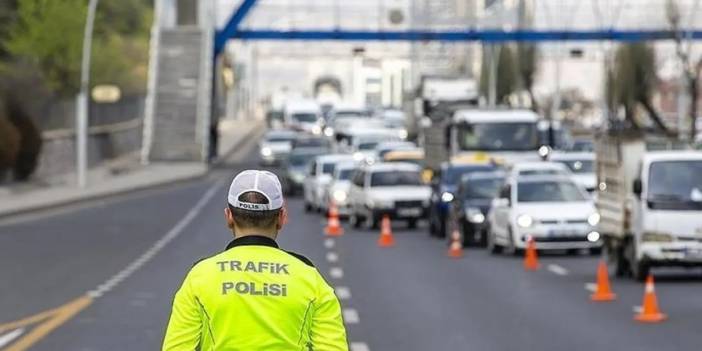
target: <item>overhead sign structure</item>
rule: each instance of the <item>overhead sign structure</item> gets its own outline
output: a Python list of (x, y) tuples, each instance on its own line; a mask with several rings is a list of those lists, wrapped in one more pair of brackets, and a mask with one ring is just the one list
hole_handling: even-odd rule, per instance
[[(508, 31), (492, 29), (478, 30), (470, 29), (454, 31), (411, 30), (405, 31), (367, 31), (334, 29), (330, 30), (294, 30), (290, 31), (262, 29), (239, 29), (240, 25), (255, 5), (257, 0), (243, 0), (223, 29), (215, 33), (215, 53), (220, 54), (229, 39), (248, 40), (312, 40), (316, 41), (329, 40), (352, 41), (411, 41), (486, 42), (494, 43), (505, 42), (537, 42), (560, 41), (619, 41), (624, 42), (670, 40), (675, 39), (680, 32), (668, 30), (622, 30), (610, 28), (599, 30), (518, 30)], [(691, 29), (682, 31), (686, 39), (697, 40), (702, 39), (702, 30)]]

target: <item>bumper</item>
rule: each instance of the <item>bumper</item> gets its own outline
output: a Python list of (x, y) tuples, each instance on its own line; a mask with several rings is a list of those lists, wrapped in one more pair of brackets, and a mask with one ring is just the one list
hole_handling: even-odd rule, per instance
[(368, 209), (372, 214), (374, 218), (381, 218), (386, 215), (391, 219), (420, 219), (428, 217), (428, 212), (427, 208), (423, 207), (421, 208), (403, 208), (381, 209)]
[(702, 242), (673, 242), (669, 243), (649, 242), (645, 242), (640, 245), (640, 250), (643, 260), (647, 261), (653, 265), (666, 266), (695, 266), (702, 265)]
[(601, 239), (593, 242), (588, 240), (588, 234), (596, 230), (592, 227), (588, 226), (578, 226), (554, 228), (547, 226), (541, 226), (534, 228), (522, 229), (516, 235), (515, 245), (519, 248), (525, 248), (527, 243), (527, 239), (530, 235), (534, 240), (537, 249), (542, 250), (586, 249), (595, 248), (600, 248), (603, 244)]

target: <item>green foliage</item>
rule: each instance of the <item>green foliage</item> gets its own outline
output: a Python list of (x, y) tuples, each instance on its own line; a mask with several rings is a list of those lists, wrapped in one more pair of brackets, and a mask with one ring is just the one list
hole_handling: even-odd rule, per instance
[(11, 30), (6, 46), (9, 52), (15, 57), (26, 58), (37, 64), (47, 79), (48, 86), (54, 91), (65, 94), (72, 94), (77, 91), (83, 30), (86, 12), (86, 5), (84, 0), (19, 0), (17, 21)]
[[(16, 21), (12, 26), (4, 46), (14, 58), (28, 59), (39, 67), (50, 89), (58, 95), (69, 96), (74, 95), (78, 90), (84, 26), (87, 9), (87, 0), (12, 0), (18, 2)], [(127, 94), (144, 91), (145, 87), (148, 47), (148, 36), (152, 13), (148, 0), (131, 0), (107, 1), (103, 0), (98, 4), (93, 44), (91, 80), (93, 84), (117, 84)]]
[[(509, 45), (503, 45), (495, 48), (493, 52), (498, 53), (497, 63), (496, 88), (496, 102), (499, 104), (509, 104), (508, 97), (517, 90), (518, 76), (513, 50)], [(480, 88), (485, 97), (489, 95), (490, 73), (491, 66), (490, 61), (490, 55), (485, 55), (483, 62), (480, 80)]]

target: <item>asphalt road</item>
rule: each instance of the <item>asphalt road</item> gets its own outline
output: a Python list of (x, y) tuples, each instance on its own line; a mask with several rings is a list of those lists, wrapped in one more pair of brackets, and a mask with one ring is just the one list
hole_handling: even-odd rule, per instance
[[(447, 258), (445, 242), (429, 238), (425, 228), (406, 230), (401, 222), (394, 226), (396, 247), (383, 249), (376, 245), (378, 233), (345, 227), (345, 236), (328, 241), (322, 234), (323, 217), (304, 213), (300, 199), (289, 199), (291, 221), (279, 238), (283, 247), (307, 255), (335, 287), (342, 301), (352, 349), (361, 350), (699, 350), (702, 339), (699, 328), (702, 323), (702, 275), (698, 272), (665, 272), (657, 277), (656, 287), (661, 308), (669, 315), (669, 321), (651, 326), (633, 322), (634, 308), (642, 303), (643, 285), (627, 280), (613, 280), (613, 288), (619, 296), (615, 302), (599, 304), (590, 302), (586, 284), (594, 281), (597, 258), (589, 256), (542, 255), (542, 270), (525, 273), (518, 257), (494, 256), (481, 249), (468, 249), (461, 260)], [(154, 350), (160, 347), (173, 293), (194, 261), (223, 249), (231, 238), (222, 221), (227, 183), (237, 171), (257, 164), (250, 145), (237, 154), (231, 162), (204, 179), (75, 206), (61, 211), (0, 223), (0, 343), (18, 328), (2, 331), (2, 325), (55, 308), (90, 292), (93, 297), (87, 307), (53, 325), (53, 331), (32, 339), (30, 350)], [(22, 326), (13, 343), (46, 324), (41, 320)]]

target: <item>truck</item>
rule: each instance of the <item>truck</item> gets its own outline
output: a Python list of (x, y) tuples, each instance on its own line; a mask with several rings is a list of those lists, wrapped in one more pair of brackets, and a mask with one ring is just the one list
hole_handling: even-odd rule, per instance
[(602, 133), (596, 137), (596, 162), (597, 184), (596, 207), (600, 216), (597, 230), (603, 241), (603, 253), (611, 275), (630, 276), (638, 280), (644, 280), (652, 268), (668, 266), (681, 267), (702, 267), (702, 152), (690, 150), (678, 143), (652, 139), (639, 132), (627, 131), (609, 132)]
[(477, 83), (473, 78), (458, 77), (432, 76), (428, 75), (422, 77), (415, 93), (415, 98), (412, 111), (408, 114), (410, 118), (408, 134), (413, 135), (419, 134), (420, 143), (424, 146), (426, 154), (425, 166), (437, 171), (442, 162), (446, 161), (448, 157), (446, 147), (446, 128), (450, 123), (454, 111), (459, 108), (476, 107), (479, 102), (479, 95)]

